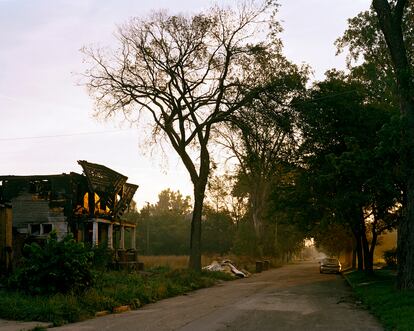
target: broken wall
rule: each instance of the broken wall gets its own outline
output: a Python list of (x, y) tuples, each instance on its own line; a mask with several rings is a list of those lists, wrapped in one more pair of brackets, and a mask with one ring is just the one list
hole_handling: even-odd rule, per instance
[(37, 197), (30, 193), (23, 193), (11, 200), (11, 204), (13, 208), (13, 224), (19, 233), (37, 235), (48, 235), (52, 230), (56, 230), (59, 238), (63, 237), (68, 233), (67, 218), (64, 214), (64, 207), (57, 207), (51, 208), (49, 201)]

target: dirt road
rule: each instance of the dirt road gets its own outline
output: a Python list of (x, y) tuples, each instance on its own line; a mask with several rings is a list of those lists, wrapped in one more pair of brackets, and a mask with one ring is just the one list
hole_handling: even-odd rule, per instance
[(378, 322), (367, 312), (358, 308), (353, 302), (350, 290), (341, 276), (319, 274), (317, 263), (302, 263), (291, 265), (254, 275), (250, 278), (223, 283), (215, 287), (201, 290), (182, 296), (161, 301), (138, 310), (116, 315), (111, 315), (52, 329), (62, 331), (84, 330), (157, 331), (171, 330), (190, 331), (253, 331), (287, 330), (292, 331), (307, 330), (372, 331), (383, 330)]

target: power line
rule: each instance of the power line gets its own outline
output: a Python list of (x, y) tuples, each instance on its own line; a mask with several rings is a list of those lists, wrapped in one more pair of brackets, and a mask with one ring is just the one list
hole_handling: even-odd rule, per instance
[(81, 136), (92, 135), (96, 135), (112, 133), (117, 133), (129, 131), (134, 129), (125, 129), (121, 130), (102, 131), (88, 132), (84, 132), (74, 133), (62, 134), (52, 135), (34, 136), (23, 137), (5, 138), (0, 138), (0, 141), (15, 141), (24, 140), (45, 139), (55, 138), (68, 137)]
[[(103, 131), (89, 132), (85, 132), (65, 134), (55, 135), (33, 136), (24, 137), (4, 138), (0, 138), (0, 142), (3, 141), (15, 141), (24, 140), (45, 139), (56, 138), (69, 137), (80, 136), (93, 135), (97, 135), (111, 133), (118, 133), (132, 130), (134, 129), (124, 129), (120, 130)], [(325, 96), (308, 100), (300, 101), (294, 100), (292, 104), (305, 104), (310, 103), (321, 100), (328, 99), (343, 95), (353, 93), (359, 90), (351, 90), (332, 94)]]

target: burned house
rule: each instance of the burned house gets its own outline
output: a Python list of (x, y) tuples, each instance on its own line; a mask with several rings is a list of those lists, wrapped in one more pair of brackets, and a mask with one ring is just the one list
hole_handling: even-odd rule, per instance
[[(27, 240), (42, 240), (48, 237), (51, 231), (56, 231), (59, 239), (70, 233), (78, 240), (93, 245), (104, 244), (109, 248), (118, 250), (135, 249), (135, 225), (123, 221), (122, 216), (129, 206), (138, 186), (127, 182), (127, 177), (102, 165), (81, 161), (77, 161), (83, 170), (82, 174), (72, 172), (68, 174), (32, 176), (0, 176), (0, 260), (2, 264), (8, 266), (10, 262), (12, 252), (16, 255)], [(129, 248), (124, 244), (129, 241)]]

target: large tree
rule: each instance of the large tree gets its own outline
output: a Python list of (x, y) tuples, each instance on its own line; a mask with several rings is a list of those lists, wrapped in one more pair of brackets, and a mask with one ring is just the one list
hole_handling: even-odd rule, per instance
[[(396, 206), (401, 200), (401, 188), (394, 174), (392, 166), (388, 167), (394, 155), (384, 142), (393, 140), (388, 137), (389, 130), (385, 130), (391, 123), (391, 109), (368, 103), (364, 86), (336, 72), (330, 72), (326, 80), (318, 83), (311, 89), (309, 98), (297, 101), (299, 123), (303, 137), (301, 148), (303, 153), (303, 165), (304, 169), (300, 187), (309, 192), (303, 195), (310, 206), (308, 218), (312, 216), (319, 228), (325, 228), (332, 223), (343, 224), (354, 235), (357, 246), (359, 266), (369, 272), (373, 272), (373, 254), (378, 234), (394, 226), (398, 215)], [(372, 241), (370, 246), (367, 234), (370, 229)]]
[(350, 58), (357, 60), (359, 56), (363, 55), (363, 61), (351, 66), (351, 74), (362, 81), (369, 89), (370, 96), (379, 103), (388, 103), (400, 110), (402, 127), (394, 126), (394, 135), (401, 143), (393, 147), (398, 152), (393, 164), (387, 165), (395, 168), (400, 174), (404, 175), (403, 182), (404, 199), (403, 201), (404, 217), (399, 225), (398, 238), (399, 271), (398, 276), (398, 285), (401, 289), (414, 287), (414, 182), (413, 162), (414, 152), (413, 142), (414, 134), (413, 72), (414, 68), (414, 2), (409, 0), (373, 0), (371, 9), (349, 20), (349, 26), (343, 37), (338, 40), (338, 47), (350, 49)]
[(293, 98), (305, 90), (306, 70), (301, 69), (280, 57), (276, 66), (269, 62), (267, 73), (263, 72), (262, 77), (272, 76), (271, 80), (252, 102), (246, 103), (231, 119), (226, 128), (221, 128), (219, 142), (224, 145), (237, 160), (237, 166), (238, 188), (244, 191), (249, 200), (249, 213), (255, 233), (258, 246), (258, 254), (263, 255), (265, 227), (265, 220), (271, 191), (284, 169), (286, 164), (294, 158), (296, 145), (295, 136), (295, 126), (294, 113), (290, 104)]
[(162, 135), (180, 157), (190, 176), (194, 189), (194, 203), (191, 227), (190, 267), (197, 270), (201, 269), (201, 221), (204, 197), (211, 165), (209, 146), (212, 129), (216, 124), (224, 121), (254, 95), (256, 88), (256, 73), (250, 66), (259, 61), (261, 52), (270, 49), (275, 52), (279, 52), (280, 42), (274, 37), (279, 28), (278, 24), (270, 24), (273, 17), (272, 12), (276, 8), (272, 0), (258, 4), (252, 1), (240, 4), (236, 9), (215, 7), (196, 15), (169, 15), (164, 12), (158, 12), (145, 19), (134, 18), (119, 28), (117, 34), (119, 49), (112, 53), (99, 49), (84, 49), (93, 66), (86, 72), (87, 82), (91, 95), (96, 99), (98, 112), (107, 117), (121, 111), (129, 116), (133, 114), (147, 114), (152, 124), (152, 131), (155, 136)]
[[(406, 127), (403, 133), (403, 137), (407, 145), (406, 151), (404, 159), (406, 166), (407, 175), (406, 180), (406, 187), (405, 216), (400, 223), (398, 231), (398, 287), (402, 289), (414, 289), (414, 169), (412, 165), (414, 161), (414, 79), (409, 56), (413, 51), (413, 45), (408, 44), (408, 50), (404, 39), (403, 25), (404, 14), (408, 15), (412, 14), (413, 6), (409, 6), (409, 0), (399, 0), (395, 1), (379, 0), (372, 0), (373, 7), (377, 14), (380, 28), (383, 33), (390, 55), (395, 77), (397, 85), (397, 93), (401, 115), (406, 123)], [(412, 26), (412, 21), (408, 23)]]

